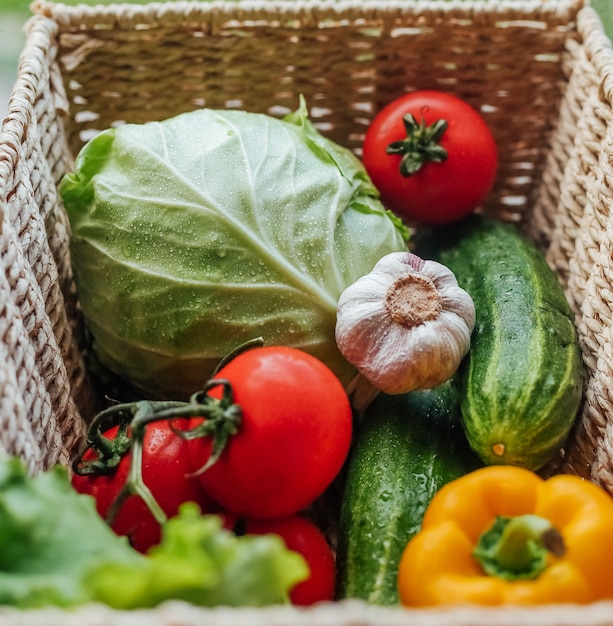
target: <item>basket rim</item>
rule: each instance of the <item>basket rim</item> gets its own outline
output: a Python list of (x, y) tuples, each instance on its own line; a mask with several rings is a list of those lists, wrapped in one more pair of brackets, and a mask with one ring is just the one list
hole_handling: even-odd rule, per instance
[(498, 22), (502, 20), (543, 20), (556, 26), (572, 24), (579, 10), (589, 5), (589, 0), (476, 0), (160, 0), (144, 3), (114, 3), (106, 5), (69, 5), (51, 0), (34, 0), (29, 7), (33, 15), (40, 15), (56, 20), (63, 28), (72, 24), (104, 26), (110, 19), (113, 27), (132, 27), (136, 24), (145, 24), (149, 27), (174, 21), (192, 21), (214, 15), (228, 15), (245, 19), (250, 15), (257, 15), (258, 19), (277, 19), (286, 16), (318, 23), (331, 19), (339, 19), (360, 15), (385, 17), (394, 16), (417, 16), (426, 23), (431, 19), (439, 20), (448, 18), (473, 19), (483, 22)]
[(99, 604), (85, 604), (67, 611), (56, 607), (22, 610), (11, 607), (0, 608), (0, 624), (15, 624), (14, 617), (22, 624), (75, 626), (79, 624), (106, 626), (128, 624), (136, 626), (169, 626), (173, 624), (198, 625), (202, 624), (244, 626), (275, 624), (282, 626), (513, 626), (520, 624), (539, 626), (613, 626), (613, 601), (600, 601), (588, 604), (560, 604), (489, 606), (470, 604), (426, 608), (374, 605), (352, 598), (334, 602), (324, 602), (306, 607), (287, 605), (275, 605), (264, 607), (201, 607), (177, 600), (169, 600), (151, 609), (120, 610)]

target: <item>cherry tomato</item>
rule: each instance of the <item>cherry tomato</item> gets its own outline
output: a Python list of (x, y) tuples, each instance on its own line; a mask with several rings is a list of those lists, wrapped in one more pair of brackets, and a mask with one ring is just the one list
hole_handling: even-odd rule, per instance
[[(216, 512), (219, 508), (203, 490), (198, 479), (190, 476), (191, 468), (186, 449), (186, 443), (172, 429), (184, 430), (187, 426), (187, 420), (173, 420), (171, 429), (170, 422), (164, 420), (147, 425), (144, 438), (142, 472), (143, 480), (166, 515), (170, 518), (177, 513), (181, 503), (188, 501), (196, 502), (204, 513)], [(117, 534), (127, 536), (134, 548), (143, 553), (161, 540), (161, 528), (144, 501), (137, 495), (128, 496), (111, 526)], [(121, 460), (113, 473), (106, 475), (73, 475), (72, 485), (78, 492), (91, 495), (95, 498), (97, 510), (101, 516), (105, 517), (127, 479), (132, 452), (128, 452)], [(114, 441), (119, 427), (114, 426), (103, 433), (106, 438)], [(85, 462), (96, 458), (95, 452), (90, 448), (82, 457)]]
[[(325, 364), (302, 350), (283, 346), (266, 346), (251, 349), (239, 354), (220, 370), (214, 379), (227, 379), (232, 390), (234, 403), (242, 410), (239, 427), (229, 438), (218, 459), (199, 475), (203, 487), (224, 509), (237, 514), (258, 518), (273, 518), (295, 513), (308, 506), (325, 491), (341, 469), (349, 449), (352, 430), (352, 413), (347, 395), (339, 380)], [(189, 453), (194, 471), (201, 469), (211, 456), (213, 437), (208, 436), (189, 440)], [(222, 396), (222, 386), (212, 387), (208, 395), (218, 398)], [(190, 429), (202, 424), (202, 418), (193, 418)]]
[(293, 604), (303, 606), (334, 599), (336, 571), (334, 555), (330, 546), (324, 535), (314, 523), (300, 515), (292, 515), (280, 518), (261, 520), (249, 519), (244, 522), (245, 533), (252, 534), (276, 534), (283, 538), (287, 547), (303, 556), (310, 570), (310, 574), (307, 579), (297, 584), (290, 592), (290, 599)]
[(453, 222), (475, 211), (487, 196), (494, 184), (498, 165), (497, 149), (493, 136), (479, 113), (467, 103), (451, 94), (435, 91), (415, 91), (394, 100), (376, 115), (366, 133), (363, 145), (363, 163), (385, 206), (400, 216), (411, 225), (433, 225)]

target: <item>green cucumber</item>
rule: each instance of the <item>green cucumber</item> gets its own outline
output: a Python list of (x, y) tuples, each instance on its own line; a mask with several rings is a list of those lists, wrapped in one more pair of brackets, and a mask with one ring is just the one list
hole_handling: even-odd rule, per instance
[(463, 426), (469, 443), (485, 464), (510, 464), (538, 471), (561, 449), (576, 418), (582, 395), (582, 360), (573, 316), (560, 283), (541, 252), (514, 225), (491, 218), (476, 215), (450, 227), (421, 231), (414, 238), (415, 252), (422, 257), (439, 261), (453, 271), (460, 286), (472, 296), (476, 310), (476, 324), (471, 339), (470, 351), (457, 371)]
[(459, 404), (457, 391), (453, 379), (431, 390), (417, 391), (395, 396), (380, 394), (368, 408), (356, 430), (356, 439), (348, 460), (345, 486), (341, 504), (337, 548), (337, 598), (358, 598), (377, 605), (398, 605), (397, 573), (400, 557), (408, 541), (420, 528), (424, 513), (435, 492), (446, 483), (482, 465), (470, 449), (459, 423)]

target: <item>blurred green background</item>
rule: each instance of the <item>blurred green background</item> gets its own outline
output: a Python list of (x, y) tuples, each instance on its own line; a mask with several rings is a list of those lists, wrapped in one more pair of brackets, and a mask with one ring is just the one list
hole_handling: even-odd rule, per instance
[[(30, 14), (29, 9), (30, 0), (0, 0), (0, 120), (4, 117), (9, 97), (16, 77), (18, 60), (19, 55), (24, 43), (23, 25)], [(613, 0), (592, 0), (592, 4), (600, 14), (602, 18), (609, 37), (613, 40)], [(109, 4), (112, 0), (62, 0), (66, 4), (75, 4), (79, 3), (92, 4)], [(131, 0), (135, 2), (144, 2), (147, 0)]]

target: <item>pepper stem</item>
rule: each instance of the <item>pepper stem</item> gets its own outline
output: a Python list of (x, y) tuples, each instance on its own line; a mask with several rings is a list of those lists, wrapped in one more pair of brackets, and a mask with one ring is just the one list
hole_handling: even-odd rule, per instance
[(562, 537), (549, 520), (533, 514), (528, 514), (514, 517), (497, 517), (491, 527), (481, 535), (473, 554), (488, 575), (497, 576), (506, 580), (518, 580), (535, 579), (547, 568), (549, 552), (558, 557), (564, 555), (564, 545)]

